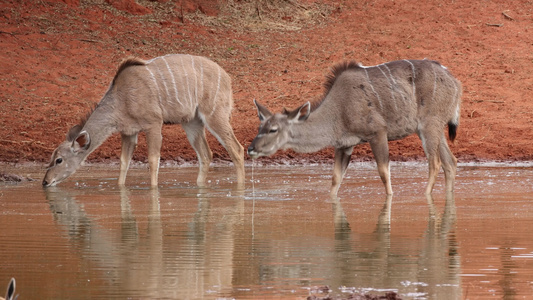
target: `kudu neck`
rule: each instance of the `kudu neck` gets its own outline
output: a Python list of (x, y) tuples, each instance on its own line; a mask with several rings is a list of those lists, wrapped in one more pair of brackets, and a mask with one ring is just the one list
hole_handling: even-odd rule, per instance
[(110, 136), (117, 131), (116, 120), (113, 114), (113, 109), (107, 105), (102, 105), (100, 104), (93, 112), (89, 117), (83, 127), (81, 131), (86, 131), (89, 135), (91, 141), (87, 152), (87, 156), (89, 154), (97, 148)]
[(332, 145), (334, 140), (334, 132), (333, 121), (324, 110), (319, 107), (309, 115), (309, 118), (305, 121), (301, 123), (293, 124), (291, 132), (292, 134), (292, 140), (289, 147), (298, 152), (303, 152), (307, 153), (311, 152), (315, 152)]

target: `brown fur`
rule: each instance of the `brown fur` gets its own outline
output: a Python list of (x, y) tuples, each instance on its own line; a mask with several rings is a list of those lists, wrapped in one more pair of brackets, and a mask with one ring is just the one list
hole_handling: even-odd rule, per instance
[(329, 92), (333, 86), (338, 76), (339, 76), (344, 72), (348, 70), (361, 68), (360, 64), (354, 61), (344, 61), (333, 66), (330, 70), (329, 74), (326, 75), (326, 80), (324, 83), (324, 92), (321, 98), (311, 104), (311, 111), (313, 111), (320, 106), (325, 99)]
[(129, 57), (122, 61), (117, 70), (112, 82), (115, 83), (115, 81), (123, 71), (127, 68), (131, 66), (139, 66), (146, 65), (146, 61), (136, 57)]
[(88, 115), (69, 131), (67, 138), (53, 153), (51, 163), (43, 180), (43, 185), (48, 186), (57, 184), (75, 172), (85, 158), (98, 147), (111, 135), (118, 132), (122, 136), (121, 168), (118, 183), (124, 185), (127, 171), (136, 145), (138, 135), (142, 130), (146, 135), (152, 187), (157, 185), (160, 154), (162, 139), (161, 129), (163, 124), (181, 124), (184, 129), (191, 144), (197, 154), (200, 166), (197, 183), (201, 185), (205, 184), (209, 165), (212, 160), (212, 154), (205, 136), (206, 127), (228, 151), (237, 171), (237, 181), (241, 186), (244, 182), (244, 151), (234, 134), (230, 124), (230, 119), (233, 102), (230, 76), (219, 66), (207, 58), (187, 55), (167, 55), (147, 61), (136, 58), (128, 58), (121, 63), (108, 90), (102, 99)]
[(255, 157), (271, 155), (280, 149), (292, 149), (298, 152), (315, 152), (327, 147), (335, 147), (335, 162), (331, 194), (336, 195), (349, 162), (354, 147), (359, 144), (369, 142), (376, 160), (380, 177), (385, 185), (387, 194), (392, 194), (389, 169), (388, 141), (401, 139), (414, 133), (418, 133), (429, 162), (429, 178), (426, 190), (427, 195), (431, 192), (441, 165), (445, 172), (447, 191), (453, 190), (456, 167), (456, 159), (451, 152), (442, 129), (447, 125), (450, 139), (455, 139), (460, 113), (461, 84), (439, 62), (427, 60), (400, 60), (366, 68), (354, 62), (345, 62), (335, 65), (325, 81), (325, 93), (321, 100), (312, 104), (308, 102), (294, 110), (285, 110), (280, 114), (274, 114), (256, 102), (261, 124), (258, 134), (248, 149), (249, 156)]
[[(79, 119), (79, 121), (77, 125), (79, 125), (79, 130), (76, 134), (82, 129), (91, 115), (95, 110), (98, 106), (98, 103), (93, 103), (93, 104), (89, 111)], [(70, 140), (72, 140), (76, 137), (72, 137), (72, 139)], [(70, 134), (70, 131), (69, 132)]]

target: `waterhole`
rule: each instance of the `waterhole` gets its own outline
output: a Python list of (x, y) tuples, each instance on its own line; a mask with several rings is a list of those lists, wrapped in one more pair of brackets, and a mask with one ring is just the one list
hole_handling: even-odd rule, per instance
[[(161, 167), (159, 189), (150, 189), (147, 168), (137, 166), (130, 171), (126, 188), (116, 187), (118, 167), (87, 166), (56, 188), (43, 189), (39, 181), (16, 183), (0, 183), (0, 290), (15, 276), (20, 299), (275, 299), (284, 298), (305, 299), (308, 295), (346, 297), (355, 292), (381, 295), (392, 290), (404, 299), (487, 299), (518, 298), (533, 295), (533, 168), (527, 165), (461, 165), (458, 169), (455, 194), (445, 194), (442, 173), (431, 197), (424, 196), (427, 172), (426, 164), (396, 163), (391, 166), (394, 196), (388, 198), (373, 163), (351, 163), (336, 200), (330, 198), (331, 165), (261, 166), (247, 165), (247, 185), (245, 190), (236, 188), (233, 166), (214, 166), (209, 174), (207, 188), (196, 187), (197, 167)], [(43, 171), (39, 168), (3, 166), (6, 171), (41, 180)]]

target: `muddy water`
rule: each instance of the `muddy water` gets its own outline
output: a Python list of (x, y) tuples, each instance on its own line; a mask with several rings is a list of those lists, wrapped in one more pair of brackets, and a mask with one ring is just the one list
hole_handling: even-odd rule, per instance
[[(423, 195), (427, 172), (424, 164), (392, 164), (394, 197), (386, 197), (373, 164), (351, 164), (337, 199), (330, 199), (328, 193), (331, 169), (330, 165), (308, 166), (254, 167), (254, 182), (242, 190), (234, 189), (232, 168), (228, 166), (213, 167), (208, 188), (196, 188), (196, 167), (162, 168), (159, 190), (148, 189), (148, 170), (140, 168), (132, 169), (125, 189), (116, 188), (117, 168), (86, 167), (60, 186), (43, 190), (38, 182), (0, 185), (0, 284), (7, 283), (10, 277), (16, 277), (20, 299), (225, 299), (304, 298), (311, 294), (321, 297), (326, 295), (320, 287), (329, 286), (331, 295), (346, 297), (353, 292), (383, 294), (387, 291), (397, 291), (403, 299), (514, 299), (533, 295), (533, 168), (528, 166), (460, 166), (455, 195), (445, 194), (441, 177), (432, 198)], [(15, 168), (3, 166), (3, 170), (40, 179), (43, 170), (36, 168)], [(251, 164), (247, 169), (249, 181), (252, 169)]]

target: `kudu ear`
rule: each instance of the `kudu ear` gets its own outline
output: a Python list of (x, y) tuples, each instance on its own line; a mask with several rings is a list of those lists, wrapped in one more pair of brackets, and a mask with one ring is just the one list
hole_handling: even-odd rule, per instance
[(306, 102), (306, 103), (293, 111), (290, 111), (284, 110), (284, 113), (287, 115), (289, 122), (296, 123), (306, 121), (309, 116), (311, 112), (311, 106), (310, 102)]
[(15, 298), (15, 295), (14, 297), (16, 285), (15, 278), (11, 278), (11, 279), (8, 286), (6, 294), (6, 300), (16, 299), (18, 298), (18, 294)]
[(89, 147), (91, 141), (90, 138), (89, 133), (85, 131), (83, 131), (79, 133), (79, 134), (73, 142), (71, 147), (74, 153), (75, 152), (76, 153), (82, 150), (87, 150)]
[(66, 136), (67, 141), (71, 142), (75, 140), (77, 138), (81, 131), (82, 127), (81, 125), (73, 125), (75, 126), (71, 127)]
[(267, 108), (260, 104), (254, 99), (253, 101), (257, 109), (259, 118), (261, 122), (262, 122), (271, 117), (272, 115), (272, 114)]

